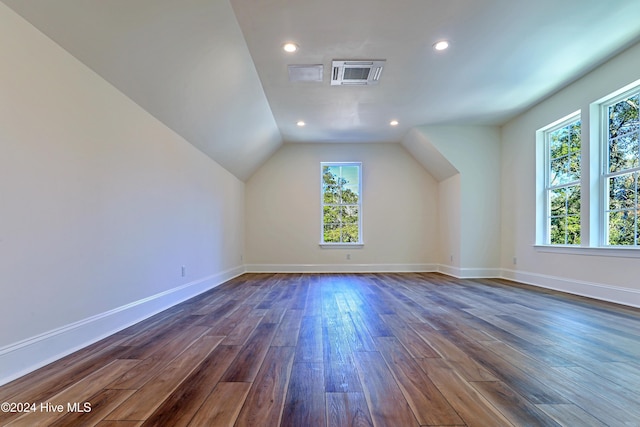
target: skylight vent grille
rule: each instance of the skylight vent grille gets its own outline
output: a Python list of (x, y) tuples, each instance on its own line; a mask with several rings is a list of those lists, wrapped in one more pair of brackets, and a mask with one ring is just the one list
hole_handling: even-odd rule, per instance
[(332, 63), (332, 74), (331, 85), (372, 85), (378, 83), (386, 60), (351, 61), (339, 60), (334, 60)]

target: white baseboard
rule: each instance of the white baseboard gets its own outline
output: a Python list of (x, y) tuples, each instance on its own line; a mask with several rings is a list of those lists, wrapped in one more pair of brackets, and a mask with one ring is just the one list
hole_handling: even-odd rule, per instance
[(553, 290), (619, 304), (633, 307), (640, 308), (640, 290), (620, 287), (612, 285), (595, 283), (535, 273), (506, 269), (502, 269), (501, 278), (507, 279), (522, 283)]
[(457, 278), (461, 279), (484, 278), (492, 278), (501, 277), (502, 270), (497, 268), (461, 268), (443, 264), (437, 266), (437, 271), (444, 274)]
[(240, 266), (214, 275), (209, 276), (151, 296), (44, 333), (0, 348), (0, 386), (24, 375), (143, 320), (166, 309), (211, 289), (245, 272), (244, 266)]
[(260, 273), (336, 273), (363, 273), (386, 272), (437, 272), (439, 267), (435, 264), (251, 264), (245, 266), (247, 272)]

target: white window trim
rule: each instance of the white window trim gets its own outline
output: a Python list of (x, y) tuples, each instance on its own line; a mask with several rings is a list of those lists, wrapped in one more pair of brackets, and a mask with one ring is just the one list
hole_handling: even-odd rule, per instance
[[(324, 249), (356, 249), (364, 247), (362, 226), (363, 222), (362, 217), (363, 217), (362, 208), (363, 203), (362, 184), (362, 162), (321, 162), (320, 167), (320, 239), (319, 246)], [(324, 230), (324, 226), (323, 217), (324, 213), (323, 192), (323, 183), (322, 179), (324, 166), (358, 166), (358, 183), (359, 187), (358, 208), (358, 242), (323, 242)]]
[[(536, 205), (536, 247), (563, 247), (567, 248), (580, 247), (580, 245), (559, 245), (550, 243), (550, 234), (549, 203), (548, 190), (551, 188), (549, 184), (550, 163), (548, 135), (552, 132), (578, 120), (582, 120), (581, 115), (581, 109), (574, 112), (563, 117), (540, 129), (536, 133), (536, 192), (537, 196)], [(584, 145), (582, 142), (581, 147), (580, 180), (573, 183), (566, 183), (552, 188), (558, 188), (576, 184), (580, 185), (581, 195), (583, 199)], [(584, 221), (583, 220), (583, 204), (581, 201), (581, 242), (583, 242)], [(581, 126), (581, 141), (584, 142), (584, 127)], [(543, 165), (544, 169), (540, 174), (540, 165)]]
[(640, 92), (640, 81), (637, 81), (596, 102), (598, 115), (597, 119), (599, 139), (599, 151), (600, 155), (599, 168), (599, 195), (600, 201), (599, 205), (598, 238), (600, 247), (610, 249), (617, 249), (623, 251), (640, 251), (640, 242), (636, 245), (611, 245), (608, 243), (609, 237), (609, 187), (608, 189), (609, 178), (630, 173), (640, 172), (640, 166), (611, 173), (608, 169), (609, 156), (608, 149), (609, 141), (608, 108), (611, 106), (628, 97), (636, 94)]
[(535, 243), (533, 247), (537, 252), (546, 253), (624, 258), (640, 258), (640, 245), (636, 246), (621, 245), (617, 246), (605, 244), (608, 239), (607, 216), (605, 215), (608, 205), (608, 184), (604, 172), (608, 170), (608, 135), (607, 110), (608, 106), (640, 90), (640, 79), (639, 79), (589, 104), (586, 117), (582, 116), (581, 183), (581, 245), (553, 245), (544, 243), (547, 231), (545, 227), (547, 207), (545, 200), (546, 193), (545, 174), (540, 173), (540, 165), (547, 166), (545, 136), (544, 132), (579, 114), (580, 110), (554, 122), (536, 132), (535, 164), (536, 166)]
[(598, 256), (624, 258), (640, 258), (640, 251), (637, 247), (625, 246), (587, 247), (589, 246), (567, 245), (533, 245), (536, 251), (544, 253), (550, 253), (576, 255)]

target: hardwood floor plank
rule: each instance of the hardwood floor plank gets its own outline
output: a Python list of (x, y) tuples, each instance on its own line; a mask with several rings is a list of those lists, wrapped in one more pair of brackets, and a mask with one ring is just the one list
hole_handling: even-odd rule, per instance
[(407, 351), (396, 338), (380, 337), (375, 339), (377, 347), (410, 406), (420, 425), (462, 425), (463, 421), (442, 394)]
[(133, 394), (136, 390), (126, 390), (104, 389), (86, 400), (91, 406), (85, 407), (83, 402), (79, 402), (78, 408), (84, 412), (69, 412), (55, 422), (50, 424), (49, 427), (87, 426), (98, 424), (103, 418)]
[(240, 351), (238, 355), (226, 371), (221, 381), (226, 382), (252, 382), (255, 378), (262, 362), (268, 350), (276, 329), (277, 325), (269, 323), (261, 323), (255, 328), (250, 337)]
[(594, 417), (578, 406), (571, 404), (563, 404), (545, 405), (537, 405), (539, 409), (546, 413), (560, 425), (568, 427), (578, 426), (601, 427), (609, 427), (608, 425)]
[(417, 420), (408, 403), (381, 355), (376, 352), (360, 352), (354, 354), (360, 378), (374, 425), (379, 426), (400, 426), (407, 427), (420, 425)]
[(251, 383), (241, 382), (220, 382), (213, 390), (207, 399), (196, 413), (189, 425), (194, 427), (207, 426), (226, 427), (224, 426), (233, 427), (235, 422), (251, 386)]
[(323, 350), (322, 327), (322, 320), (321, 316), (304, 316), (302, 320), (296, 349), (295, 362), (323, 363)]
[(287, 346), (296, 347), (297, 342), (303, 315), (303, 311), (296, 309), (288, 309), (285, 313), (279, 325), (271, 345), (274, 346)]
[(494, 427), (503, 426), (512, 426), (514, 425), (502, 414), (470, 384), (461, 378), (444, 360), (435, 358), (429, 358), (425, 359), (420, 359), (419, 362), (422, 368), (462, 419), (468, 427), (483, 427), (490, 426)]
[(296, 289), (289, 304), (286, 307), (292, 310), (304, 310), (306, 303), (309, 286), (309, 275), (304, 275), (296, 278), (294, 281), (296, 284)]
[[(65, 416), (68, 412), (68, 404), (78, 402), (89, 402), (89, 399), (96, 394), (115, 378), (138, 363), (136, 360), (116, 360), (105, 366), (72, 385), (44, 402), (39, 402), (39, 409), (34, 412), (27, 413), (4, 425), (15, 427), (30, 427), (40, 425), (48, 425)], [(58, 411), (42, 410), (42, 403), (46, 403), (63, 408)]]
[(354, 323), (361, 325), (365, 325), (366, 329), (368, 330), (371, 337), (394, 336), (390, 329), (377, 313), (370, 309), (369, 307), (364, 306), (356, 313), (352, 313), (352, 318), (354, 319)]
[(187, 425), (219, 381), (223, 374), (241, 350), (239, 346), (232, 346), (218, 345), (185, 379), (162, 403), (147, 419), (144, 425), (151, 426), (167, 426), (178, 427)]
[[(5, 402), (46, 401), (46, 399), (85, 377), (95, 371), (97, 366), (103, 366), (121, 357), (125, 356), (129, 349), (118, 345), (121, 339), (117, 339), (113, 345), (109, 340), (104, 340), (78, 352), (61, 359), (8, 384), (0, 387), (0, 401)], [(7, 414), (0, 412), (0, 424)]]
[[(534, 372), (530, 370), (525, 364), (514, 359), (506, 360), (499, 354), (494, 351), (497, 346), (509, 347), (499, 341), (483, 342), (475, 342), (470, 340), (462, 334), (455, 332), (449, 332), (447, 335), (449, 339), (453, 340), (455, 344), (490, 371), (495, 377), (509, 385), (528, 399), (533, 403), (538, 404), (549, 403), (547, 404), (568, 403), (561, 393), (557, 392), (554, 388), (546, 386), (543, 382), (539, 381), (538, 376), (540, 371)], [(541, 372), (543, 376), (549, 374), (548, 370)], [(528, 369), (530, 373), (524, 372)]]
[(280, 426), (285, 427), (297, 427), (301, 426), (310, 427), (325, 427), (325, 399), (323, 375), (323, 363), (294, 362), (292, 369)]
[(225, 317), (221, 317), (216, 320), (210, 320), (209, 322), (210, 328), (209, 335), (227, 336), (247, 317), (256, 311), (254, 308), (243, 303), (242, 305)]
[(523, 397), (507, 386), (503, 382), (497, 381), (488, 381), (471, 383), (486, 399), (514, 424), (518, 425), (522, 425), (558, 427), (558, 423)]
[(143, 424), (142, 423), (141, 421), (120, 421), (104, 420), (95, 425), (97, 426), (95, 427), (139, 427)]
[(274, 306), (267, 311), (264, 316), (262, 322), (265, 323), (270, 323), (279, 324), (284, 316), (286, 309), (283, 307), (276, 307)]
[(294, 347), (271, 347), (268, 352), (247, 397), (244, 405), (236, 422), (236, 427), (261, 425), (276, 426), (280, 424), (283, 410), (285, 397), (293, 362), (294, 352)]
[[(138, 389), (157, 374), (158, 371), (162, 369), (209, 330), (205, 327), (195, 327), (187, 328), (180, 334), (168, 336), (169, 342), (158, 341), (165, 345), (154, 344), (152, 347), (153, 351), (147, 351), (143, 348), (139, 350), (135, 349), (135, 353), (143, 358), (140, 363), (110, 384), (107, 388), (118, 389)], [(133, 355), (128, 352), (127, 357)]]
[(640, 419), (640, 409), (639, 400), (631, 398), (628, 393), (619, 393), (623, 390), (605, 381), (599, 379), (590, 372), (586, 372), (572, 368), (554, 368), (553, 371), (561, 383), (558, 387), (567, 397), (570, 402), (582, 407), (588, 407), (590, 414), (610, 425), (632, 425)]
[(435, 330), (431, 326), (421, 323), (410, 325), (429, 345), (437, 351), (439, 355), (447, 361), (462, 377), (468, 381), (497, 381), (497, 378), (481, 365), (459, 348), (452, 342), (447, 339), (446, 336)]
[(237, 300), (223, 300), (224, 303), (220, 306), (211, 311), (206, 315), (201, 317), (196, 325), (200, 326), (204, 326), (211, 327), (215, 325), (222, 319), (227, 317), (227, 315), (233, 312), (237, 309), (241, 302)]
[(143, 386), (127, 400), (108, 415), (105, 419), (110, 420), (144, 420), (153, 413), (156, 409), (173, 391), (202, 361), (220, 342), (223, 338), (217, 337), (203, 336), (191, 345), (163, 369), (156, 373), (155, 377)]
[(242, 345), (248, 340), (250, 335), (262, 320), (264, 318), (261, 316), (257, 316), (253, 317), (250, 316), (246, 317), (236, 325), (236, 327), (231, 330), (221, 344), (229, 346)]
[(344, 313), (342, 317), (342, 324), (345, 330), (345, 335), (352, 351), (376, 351), (375, 344), (371, 335), (359, 316), (355, 316), (354, 312)]
[(351, 353), (351, 348), (345, 335), (345, 330), (340, 320), (336, 317), (324, 317), (322, 334), (323, 340), (323, 352), (325, 387), (325, 392), (357, 392), (362, 391)]
[(383, 319), (395, 336), (409, 352), (412, 356), (417, 358), (434, 357), (440, 357), (440, 355), (407, 324), (402, 321), (398, 315), (382, 315)]
[(328, 427), (373, 427), (373, 422), (371, 418), (364, 394), (362, 393), (326, 393), (326, 418)]

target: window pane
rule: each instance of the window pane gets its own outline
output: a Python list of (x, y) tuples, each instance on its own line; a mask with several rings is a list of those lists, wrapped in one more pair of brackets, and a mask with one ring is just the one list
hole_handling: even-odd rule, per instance
[(358, 207), (356, 206), (342, 206), (344, 207), (340, 207), (341, 217), (341, 221), (344, 223), (357, 223), (358, 221)]
[(342, 203), (347, 203), (351, 204), (358, 203), (359, 193), (359, 175), (358, 166), (342, 166), (342, 178), (341, 182), (342, 186)]
[(635, 245), (635, 236), (636, 232), (635, 227), (635, 222), (636, 218), (633, 211), (624, 211), (620, 212), (609, 212), (609, 245)]
[(341, 208), (334, 206), (324, 206), (323, 209), (323, 223), (325, 224), (338, 223), (340, 222), (339, 217), (339, 209)]
[(638, 122), (639, 110), (638, 105), (639, 99), (639, 95), (637, 94), (608, 107), (609, 121), (609, 137), (614, 138), (633, 131), (638, 128)]
[(338, 243), (341, 241), (341, 237), (340, 228), (339, 224), (326, 224), (325, 222), (324, 226), (323, 241), (329, 243)]
[(636, 205), (636, 196), (637, 192), (636, 187), (636, 174), (631, 173), (610, 178), (609, 181), (609, 210), (616, 210), (634, 208)]
[(569, 132), (567, 127), (564, 127), (552, 132), (549, 136), (550, 140), (550, 158), (555, 159), (567, 155), (569, 152)]
[(639, 166), (639, 145), (638, 136), (637, 132), (632, 134), (628, 134), (609, 140), (609, 168), (610, 172), (614, 172)]
[(550, 225), (550, 244), (566, 244), (566, 234), (565, 217), (559, 217), (557, 218), (551, 218)]
[(342, 231), (343, 237), (343, 242), (358, 242), (358, 227), (357, 223), (353, 224), (345, 224)]
[(581, 148), (581, 121), (577, 121), (570, 125), (569, 126), (570, 131), (569, 152), (580, 152)]
[(567, 215), (577, 215), (579, 218), (580, 210), (580, 185), (575, 185), (577, 186), (566, 187), (567, 207)]
[(569, 163), (567, 178), (567, 182), (578, 181), (580, 178), (580, 151), (576, 152), (573, 152), (570, 154), (568, 159)]
[(566, 178), (568, 177), (567, 157), (563, 157), (551, 161), (550, 174), (550, 180), (549, 182), (551, 186), (560, 185), (570, 181)]
[(580, 215), (571, 215), (566, 218), (566, 244), (580, 244)]
[(549, 192), (550, 202), (550, 216), (554, 217), (557, 216), (562, 216), (566, 215), (567, 211), (566, 202), (566, 190), (563, 188), (559, 189), (554, 189)]

